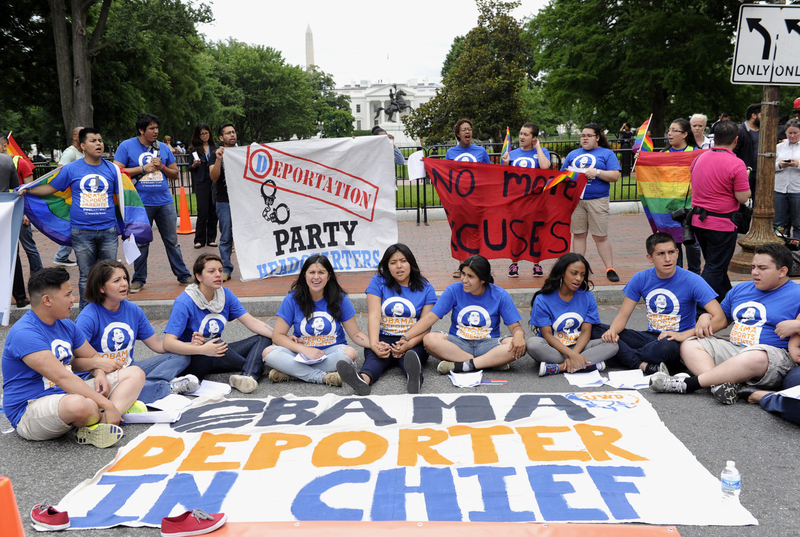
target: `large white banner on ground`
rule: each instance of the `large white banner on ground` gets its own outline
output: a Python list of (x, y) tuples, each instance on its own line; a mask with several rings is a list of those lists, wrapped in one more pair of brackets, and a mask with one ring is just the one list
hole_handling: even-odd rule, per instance
[(102, 528), (116, 525), (157, 526), (163, 517), (198, 508), (210, 513), (225, 512), (230, 522), (343, 521), (624, 522), (694, 525), (757, 525), (757, 521), (742, 505), (721, 503), (720, 484), (664, 425), (650, 404), (635, 392), (592, 392), (559, 394), (423, 395), (352, 397), (233, 399), (188, 410), (177, 423), (155, 425), (119, 451), (112, 463), (68, 494), (57, 507), (69, 510), (73, 528)]
[(8, 326), (10, 319), (10, 306), (12, 295), (12, 289), (18, 249), (18, 237), (23, 217), (23, 202), (17, 193), (7, 193), (0, 193), (0, 324)]
[(230, 201), (237, 258), (243, 280), (297, 274), (306, 258), (313, 254), (327, 255), (336, 271), (354, 271), (375, 270), (386, 247), (398, 241), (394, 194), (396, 189), (392, 144), (386, 136), (304, 140), (226, 149), (224, 156), (224, 167)]

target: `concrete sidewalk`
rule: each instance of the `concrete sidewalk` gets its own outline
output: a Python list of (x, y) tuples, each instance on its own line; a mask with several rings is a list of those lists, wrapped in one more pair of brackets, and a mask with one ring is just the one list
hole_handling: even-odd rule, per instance
[[(621, 279), (617, 285), (609, 282), (604, 273), (604, 266), (590, 237), (586, 256), (594, 271), (593, 281), (598, 304), (620, 304), (623, 298), (622, 289), (634, 273), (650, 266), (645, 256), (645, 239), (652, 233), (644, 214), (611, 214), (609, 226), (614, 258), (614, 266)], [(455, 280), (451, 274), (459, 265), (450, 255), (450, 229), (447, 222), (441, 218), (442, 210), (429, 211), (429, 224), (417, 226), (416, 221), (398, 221), (399, 240), (409, 246), (417, 258), (423, 273), (439, 293)], [(173, 301), (184, 289), (171, 272), (160, 236), (156, 230), (148, 261), (148, 281), (141, 292), (131, 295), (130, 299), (142, 307), (150, 319), (164, 319), (168, 317)], [(278, 277), (246, 282), (241, 281), (234, 250), (233, 261), (235, 268), (232, 279), (226, 284), (242, 301), (252, 314), (258, 316), (274, 315), (281, 301), (289, 290), (295, 276)], [(532, 263), (521, 261), (519, 278), (507, 278), (508, 259), (492, 260), (495, 283), (509, 291), (519, 307), (529, 306), (532, 293), (543, 284), (544, 278), (533, 278), (531, 271)], [(339, 281), (351, 296), (357, 311), (366, 311), (364, 292), (375, 271), (336, 274)], [(218, 248), (193, 249), (193, 235), (178, 235), (184, 260), (190, 271), (194, 261), (199, 253), (218, 253)], [(54, 266), (53, 258), (58, 246), (40, 233), (35, 231), (34, 235), (44, 266)], [(20, 249), (26, 282), (29, 275), (28, 263), (24, 252)], [(729, 274), (733, 282), (749, 279), (749, 274)], [(78, 278), (78, 267), (71, 267), (72, 283), (77, 288)], [(413, 219), (415, 212), (399, 213), (398, 220)], [(555, 260), (542, 261), (546, 276)], [(12, 323), (25, 311), (12, 308)], [(619, 209), (635, 209), (635, 204), (614, 204)], [(246, 244), (234, 244), (239, 248), (247, 248)]]

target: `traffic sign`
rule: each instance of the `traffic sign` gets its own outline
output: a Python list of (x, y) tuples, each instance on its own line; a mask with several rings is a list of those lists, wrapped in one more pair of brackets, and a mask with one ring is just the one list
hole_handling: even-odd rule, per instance
[(731, 78), (731, 82), (736, 84), (783, 85), (800, 85), (800, 6), (772, 5), (741, 5)]

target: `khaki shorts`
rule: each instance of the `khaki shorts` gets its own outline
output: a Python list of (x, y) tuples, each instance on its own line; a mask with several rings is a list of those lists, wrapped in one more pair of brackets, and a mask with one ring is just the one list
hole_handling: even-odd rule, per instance
[[(25, 411), (16, 428), (19, 435), (28, 440), (37, 441), (48, 440), (62, 436), (71, 430), (72, 426), (66, 423), (60, 418), (58, 410), (61, 399), (68, 394), (58, 394), (43, 397), (29, 401)], [(118, 371), (106, 375), (112, 392), (119, 385)], [(90, 388), (94, 390), (94, 378), (84, 380)]]
[(746, 382), (749, 385), (769, 389), (781, 387), (784, 376), (795, 366), (787, 350), (768, 345), (761, 344), (745, 347), (735, 345), (726, 340), (713, 337), (709, 338), (696, 338), (713, 359), (717, 366), (732, 357), (747, 351), (762, 351), (766, 353), (769, 361), (768, 370), (761, 379), (752, 379)]
[(571, 232), (574, 234), (582, 234), (588, 232), (594, 236), (603, 237), (608, 236), (609, 206), (609, 197), (587, 200), (580, 200), (571, 217)]

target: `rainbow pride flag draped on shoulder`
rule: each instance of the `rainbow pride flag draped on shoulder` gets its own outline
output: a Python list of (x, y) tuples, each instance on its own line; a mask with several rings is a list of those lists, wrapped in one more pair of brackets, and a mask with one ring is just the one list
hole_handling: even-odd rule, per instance
[(669, 232), (678, 242), (682, 242), (682, 231), (680, 223), (672, 220), (670, 213), (678, 209), (691, 206), (692, 194), (690, 190), (690, 181), (691, 177), (690, 166), (695, 159), (706, 150), (664, 153), (643, 152), (639, 153), (636, 174), (638, 193), (653, 232)]
[[(24, 195), (25, 208), (24, 213), (39, 230), (55, 242), (62, 245), (71, 246), (70, 215), (72, 201), (71, 188), (64, 191), (58, 191), (50, 195), (41, 197), (31, 194)], [(117, 178), (119, 184), (118, 193), (114, 197), (118, 233), (124, 238), (134, 235), (137, 243), (145, 243), (152, 242), (153, 236), (145, 208), (128, 174), (118, 169)], [(59, 168), (28, 185), (33, 186), (47, 184), (54, 179), (63, 168)]]

